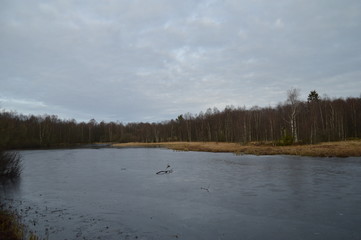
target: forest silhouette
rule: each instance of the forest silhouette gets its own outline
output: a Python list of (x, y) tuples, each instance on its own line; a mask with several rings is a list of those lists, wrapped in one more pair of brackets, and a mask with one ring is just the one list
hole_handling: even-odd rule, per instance
[(361, 138), (361, 98), (349, 97), (345, 99), (341, 98), (333, 99), (319, 97), (317, 91), (311, 91), (306, 101), (299, 100), (299, 91), (295, 89), (290, 89), (287, 94), (287, 100), (275, 107), (253, 107), (249, 109), (242, 107), (227, 107), (221, 111), (216, 108), (206, 110), (197, 114), (188, 113), (180, 115), (175, 119), (156, 123), (136, 122), (124, 124), (120, 122), (98, 122), (93, 119), (88, 122), (78, 122), (74, 120), (63, 120), (54, 115), (45, 115), (39, 116), (19, 114), (15, 112), (4, 111), (0, 112), (0, 148), (6, 149), (64, 147), (101, 142), (141, 142), (145, 143), (178, 141), (228, 142), (242, 143), (255, 142), (273, 142), (280, 145), (300, 144), (304, 143), (311, 144), (322, 142), (356, 139)]

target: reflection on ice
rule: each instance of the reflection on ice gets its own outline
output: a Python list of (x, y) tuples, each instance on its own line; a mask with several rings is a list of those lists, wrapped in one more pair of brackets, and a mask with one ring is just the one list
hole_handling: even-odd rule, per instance
[[(3, 187), (5, 201), (16, 209), (23, 217), (25, 222), (40, 235), (53, 239), (225, 239), (360, 239), (361, 208), (359, 206), (361, 199), (361, 162), (360, 158), (329, 159), (282, 156), (255, 156), (191, 152), (178, 152), (162, 149), (152, 149), (132, 148), (130, 149), (89, 149), (26, 151), (22, 152), (24, 165), (22, 180), (17, 189), (13, 188)], [(167, 174), (154, 174), (163, 171)]]

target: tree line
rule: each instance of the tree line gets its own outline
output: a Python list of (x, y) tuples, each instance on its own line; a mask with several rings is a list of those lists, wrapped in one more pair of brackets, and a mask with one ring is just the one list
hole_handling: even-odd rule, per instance
[(28, 148), (72, 146), (80, 144), (87, 144), (97, 142), (156, 142), (179, 141), (197, 141), (236, 142), (243, 143), (259, 141), (288, 145), (294, 143), (308, 143), (312, 144), (325, 141), (336, 141), (357, 138), (361, 138), (361, 97), (357, 98), (353, 97), (332, 99), (325, 97), (321, 99), (316, 91), (311, 91), (306, 101), (299, 100), (299, 91), (295, 89), (290, 89), (287, 94), (287, 100), (275, 107), (253, 107), (249, 109), (242, 107), (237, 108), (230, 106), (221, 111), (216, 108), (210, 109), (195, 115), (188, 113), (180, 115), (175, 119), (156, 123), (145, 123), (141, 122), (124, 124), (119, 122), (98, 122), (93, 119), (88, 122), (78, 122), (74, 120), (63, 120), (54, 115), (36, 116), (32, 115), (28, 116), (6, 111), (0, 112), (0, 148)]

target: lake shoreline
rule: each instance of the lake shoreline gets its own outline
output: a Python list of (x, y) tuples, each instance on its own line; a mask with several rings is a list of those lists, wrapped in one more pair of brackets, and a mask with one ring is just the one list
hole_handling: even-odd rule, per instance
[(102, 142), (87, 144), (64, 145), (35, 148), (8, 149), (11, 151), (22, 150), (39, 150), (62, 149), (68, 149), (91, 148), (95, 149), (102, 148), (135, 148), (139, 147), (146, 148), (156, 147), (165, 148), (177, 151), (195, 151), (204, 152), (227, 153), (257, 155), (290, 155), (316, 157), (361, 157), (361, 140), (345, 140), (347, 141), (328, 142), (324, 142), (316, 144), (302, 144), (286, 146), (278, 146), (271, 142), (233, 143), (229, 142), (151, 142), (153, 143), (135, 142), (119, 143), (113, 142)]
[(295, 155), (300, 156), (323, 157), (361, 157), (361, 140), (348, 140), (350, 141), (326, 142), (317, 144), (307, 145), (276, 146), (265, 143), (250, 143), (246, 144), (219, 142), (171, 142), (149, 143), (134, 142), (126, 143), (115, 143), (111, 144), (111, 147), (121, 148), (126, 147), (161, 147), (179, 151), (190, 151), (213, 152), (220, 152), (240, 154), (261, 155)]

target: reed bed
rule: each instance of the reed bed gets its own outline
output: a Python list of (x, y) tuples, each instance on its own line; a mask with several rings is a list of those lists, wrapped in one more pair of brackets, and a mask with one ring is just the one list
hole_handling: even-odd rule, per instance
[(296, 155), (301, 156), (324, 157), (357, 157), (361, 156), (361, 140), (354, 140), (352, 141), (326, 142), (317, 144), (305, 145), (277, 146), (269, 142), (265, 143), (261, 143), (255, 142), (246, 144), (219, 142), (173, 142), (151, 143), (141, 143), (137, 142), (127, 143), (117, 143), (111, 145), (114, 147), (163, 147), (179, 151), (193, 151), (216, 152), (230, 152), (238, 154), (267, 155)]

